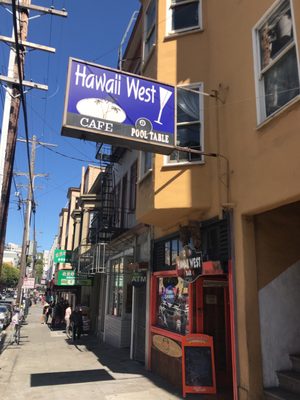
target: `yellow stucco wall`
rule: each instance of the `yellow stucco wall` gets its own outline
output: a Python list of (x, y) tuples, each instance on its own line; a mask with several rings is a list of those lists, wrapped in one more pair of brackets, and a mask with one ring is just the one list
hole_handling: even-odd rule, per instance
[[(300, 159), (299, 155), (300, 141), (299, 133), (300, 105), (299, 100), (284, 109), (261, 126), (257, 125), (253, 44), (252, 29), (275, 2), (271, 0), (263, 0), (252, 2), (233, 0), (222, 1), (216, 0), (202, 1), (203, 11), (203, 31), (167, 39), (165, 38), (166, 2), (161, 0), (158, 3), (158, 29), (156, 49), (144, 67), (143, 74), (173, 85), (203, 81), (205, 92), (217, 91), (218, 98), (204, 98), (204, 135), (205, 151), (222, 153), (229, 161), (228, 172), (224, 159), (205, 158), (205, 165), (187, 167), (177, 166), (170, 168), (163, 166), (163, 156), (156, 155), (152, 176), (143, 187), (143, 182), (139, 185), (138, 202), (138, 219), (159, 226), (158, 234), (177, 230), (180, 224), (198, 216), (199, 220), (206, 219), (219, 214), (223, 203), (232, 206), (234, 215), (233, 229), (235, 252), (238, 354), (240, 373), (239, 391), (241, 399), (262, 399), (262, 372), (259, 331), (258, 289), (266, 282), (274, 278), (271, 263), (263, 270), (263, 260), (268, 259), (261, 249), (254, 247), (258, 234), (255, 230), (253, 219), (257, 214), (300, 200)], [(293, 1), (295, 35), (298, 52), (300, 29), (300, 2)], [(230, 187), (226, 188), (227, 171), (229, 176)], [(283, 269), (278, 266), (277, 275)], [(298, 257), (293, 252), (293, 259)]]

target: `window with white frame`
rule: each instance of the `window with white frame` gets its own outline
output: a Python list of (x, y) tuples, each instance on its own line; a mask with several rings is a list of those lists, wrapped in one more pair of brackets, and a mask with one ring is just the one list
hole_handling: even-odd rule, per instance
[[(198, 85), (193, 85), (177, 87), (177, 146), (190, 148), (196, 150), (203, 150), (203, 105), (202, 84), (196, 84)], [(202, 161), (202, 155), (190, 153), (175, 150), (167, 159), (167, 163), (172, 164), (176, 163), (197, 162)]]
[(179, 33), (182, 32), (195, 29), (200, 29), (202, 24), (201, 23), (201, 0), (167, 0), (167, 16), (168, 14), (167, 23), (167, 34)]
[(123, 264), (121, 260), (116, 261), (118, 262), (114, 262), (111, 268), (110, 286), (109, 299), (108, 313), (111, 315), (118, 316), (122, 316), (122, 310), (124, 298), (124, 287), (123, 289), (124, 281), (124, 275)]
[(149, 5), (147, 9), (145, 14), (144, 43), (144, 60), (147, 59), (150, 53), (156, 42), (156, 0), (150, 0)]
[(258, 122), (260, 123), (286, 105), (299, 94), (299, 76), (296, 45), (294, 33), (292, 10), (290, 0), (283, 0), (274, 8), (272, 8), (254, 29), (254, 40), (256, 63), (256, 77), (258, 100), (257, 106), (258, 116)]
[[(132, 309), (132, 284), (131, 286), (132, 273), (124, 269), (124, 259), (120, 258), (112, 261), (110, 272), (109, 288), (108, 311), (107, 309), (108, 314), (119, 317), (123, 316), (122, 315), (131, 313)], [(128, 262), (132, 262), (131, 258)]]

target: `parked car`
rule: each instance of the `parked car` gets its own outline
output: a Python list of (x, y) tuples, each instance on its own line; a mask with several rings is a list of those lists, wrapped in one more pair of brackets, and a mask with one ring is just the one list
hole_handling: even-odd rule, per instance
[(7, 301), (0, 300), (0, 306), (4, 306), (8, 308), (9, 314), (9, 322), (11, 322), (13, 314), (13, 305)]
[(5, 305), (0, 305), (0, 324), (3, 324), (4, 327), (8, 326), (10, 322), (10, 313), (7, 306)]

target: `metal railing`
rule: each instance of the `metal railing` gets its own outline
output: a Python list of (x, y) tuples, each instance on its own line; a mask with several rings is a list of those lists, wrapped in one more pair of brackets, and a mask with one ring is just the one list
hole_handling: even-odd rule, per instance
[(90, 274), (101, 273), (106, 273), (105, 267), (106, 259), (106, 243), (98, 243), (92, 246), (88, 244), (80, 245), (77, 249), (73, 251), (73, 258), (72, 263), (74, 267), (78, 273), (86, 273)]

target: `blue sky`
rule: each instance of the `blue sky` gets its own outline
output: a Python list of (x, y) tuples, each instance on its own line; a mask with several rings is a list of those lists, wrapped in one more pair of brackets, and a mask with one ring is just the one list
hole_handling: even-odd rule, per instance
[[(58, 230), (59, 211), (67, 204), (67, 187), (79, 187), (82, 165), (97, 164), (95, 157), (95, 143), (60, 136), (63, 110), (68, 58), (73, 57), (111, 67), (117, 68), (118, 49), (133, 12), (139, 9), (139, 0), (36, 0), (31, 3), (46, 7), (53, 5), (58, 10), (65, 8), (69, 14), (67, 18), (45, 15), (38, 18), (32, 18), (29, 23), (28, 41), (57, 48), (55, 54), (38, 51), (29, 51), (26, 56), (25, 65), (25, 79), (48, 85), (49, 91), (30, 90), (26, 95), (29, 131), (29, 136), (36, 135), (41, 142), (56, 144), (51, 151), (41, 146), (37, 147), (35, 173), (49, 174), (48, 178), (35, 178), (35, 185), (40, 187), (34, 192), (37, 205), (36, 220), (36, 231), (39, 251), (49, 249)], [(18, 209), (14, 183), (12, 188), (6, 237), (6, 242), (22, 243), (23, 229), (23, 211)], [(18, 142), (16, 152), (14, 172), (28, 172), (25, 143)], [(4, 7), (0, 5), (0, 35), (11, 36), (12, 28), (12, 16)], [(7, 75), (8, 54), (9, 48), (6, 43), (0, 42), (0, 74)], [(23, 114), (21, 109), (18, 130), (18, 138), (25, 137)], [(2, 125), (3, 100), (5, 93), (1, 85), (0, 94), (0, 120)], [(28, 185), (28, 180), (24, 177), (15, 176), (15, 185)], [(22, 198), (26, 200), (27, 188), (18, 188)], [(30, 17), (36, 16), (36, 13), (31, 13)], [(54, 152), (63, 153), (64, 157)], [(87, 160), (83, 162), (74, 159)]]

